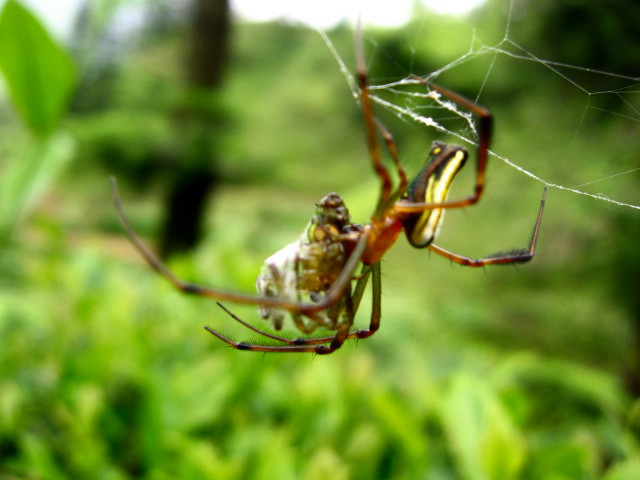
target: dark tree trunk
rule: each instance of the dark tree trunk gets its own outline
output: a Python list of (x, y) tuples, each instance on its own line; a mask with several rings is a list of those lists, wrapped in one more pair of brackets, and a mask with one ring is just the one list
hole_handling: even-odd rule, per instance
[(190, 250), (196, 246), (202, 235), (202, 227), (207, 204), (207, 200), (216, 183), (215, 178), (212, 173), (205, 170), (201, 171), (195, 169), (191, 172), (184, 172), (172, 180), (168, 200), (168, 209), (163, 230), (161, 249), (161, 255), (165, 258), (173, 254)]
[(217, 183), (216, 164), (220, 154), (216, 147), (216, 136), (220, 134), (223, 113), (215, 107), (217, 94), (221, 86), (227, 58), (230, 23), (228, 0), (194, 0), (191, 22), (191, 36), (187, 54), (186, 75), (190, 89), (187, 102), (176, 115), (176, 126), (179, 148), (169, 176), (169, 187), (165, 221), (161, 232), (160, 251), (162, 256), (166, 257), (193, 249), (201, 238), (203, 222), (208, 200)]

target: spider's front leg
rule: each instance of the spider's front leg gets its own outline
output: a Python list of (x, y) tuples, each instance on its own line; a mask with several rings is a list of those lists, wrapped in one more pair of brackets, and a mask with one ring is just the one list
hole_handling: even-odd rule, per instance
[(478, 118), (477, 123), (478, 146), (476, 156), (476, 180), (473, 193), (466, 197), (455, 200), (443, 200), (429, 204), (429, 202), (411, 204), (407, 203), (403, 206), (405, 212), (417, 212), (424, 211), (425, 208), (463, 208), (477, 203), (480, 199), (484, 190), (489, 151), (493, 129), (493, 118), (489, 110), (482, 106), (452, 91), (434, 83), (428, 82), (417, 76), (413, 75), (413, 80), (446, 97), (459, 105), (475, 114)]
[(300, 302), (294, 298), (287, 298), (280, 296), (273, 297), (230, 291), (184, 281), (178, 277), (146, 246), (133, 227), (122, 207), (115, 178), (111, 177), (110, 179), (115, 207), (127, 235), (136, 249), (150, 267), (169, 282), (173, 287), (185, 294), (201, 296), (213, 299), (260, 306), (265, 308), (280, 309), (290, 312), (294, 312), (309, 316), (326, 309), (337, 302), (341, 297), (350, 280), (351, 275), (357, 266), (362, 255), (367, 245), (367, 233), (363, 232), (353, 250), (349, 259), (344, 266), (343, 274), (334, 282), (321, 302)]

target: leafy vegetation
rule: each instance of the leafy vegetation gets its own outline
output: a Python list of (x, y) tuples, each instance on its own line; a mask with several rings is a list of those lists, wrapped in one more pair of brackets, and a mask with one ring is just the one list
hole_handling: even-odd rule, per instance
[(13, 156), (4, 172), (0, 185), (0, 242), (10, 235), (23, 214), (28, 210), (71, 158), (74, 143), (69, 136), (57, 129), (59, 123), (66, 110), (74, 84), (74, 69), (71, 59), (59, 45), (54, 42), (36, 18), (18, 2), (9, 0), (4, 6), (0, 15), (0, 69), (4, 76), (13, 103), (30, 135), (26, 141), (14, 138), (22, 146), (12, 152)]
[[(211, 302), (179, 295), (142, 264), (125, 238), (112, 209), (107, 176), (115, 170), (122, 180), (124, 204), (140, 232), (152, 242), (160, 217), (157, 193), (162, 191), (163, 154), (175, 147), (171, 105), (183, 94), (178, 73), (182, 30), (177, 29), (121, 56), (119, 70), (108, 87), (113, 101), (106, 106), (75, 108), (63, 125), (77, 144), (77, 160), (0, 249), (0, 479), (238, 479), (465, 479), (635, 480), (640, 470), (640, 409), (633, 383), (638, 376), (634, 301), (636, 288), (638, 214), (557, 190), (550, 190), (537, 259), (519, 268), (465, 269), (400, 243), (383, 262), (383, 321), (381, 331), (366, 342), (350, 342), (332, 356), (266, 355), (232, 351), (201, 328), (206, 323), (234, 338), (251, 339), (253, 334), (236, 325)], [(379, 187), (369, 167), (358, 111), (338, 67), (316, 32), (287, 25), (237, 25), (232, 65), (220, 106), (230, 121), (219, 137), (221, 187), (215, 192), (206, 239), (193, 254), (172, 259), (171, 265), (181, 277), (250, 292), (263, 258), (298, 236), (319, 198), (334, 189), (344, 196), (356, 221), (366, 222)], [(607, 175), (603, 163), (617, 161), (614, 173), (633, 168), (638, 147), (637, 123), (585, 110), (586, 95), (568, 91), (565, 79), (543, 77), (537, 90), (528, 67), (515, 64), (505, 68), (480, 99), (496, 114), (495, 150), (549, 181), (573, 186)], [(486, 198), (472, 209), (448, 212), (440, 244), (473, 257), (527, 243), (543, 185), (492, 158)], [(433, 62), (439, 45), (385, 30), (366, 37), (373, 78), (394, 80)], [(418, 169), (435, 132), (403, 123), (381, 111), (410, 173)], [(447, 72), (440, 81), (474, 97), (488, 68), (484, 57), (458, 72)], [(449, 61), (465, 53), (471, 21), (450, 22)], [(329, 33), (349, 69), (353, 64), (353, 32), (344, 26)], [(611, 188), (617, 197), (638, 203), (633, 177), (624, 176), (596, 188)], [(1, 179), (4, 183), (16, 152), (3, 150)], [(258, 322), (255, 309), (227, 305), (244, 318)], [(23, 127), (7, 120), (1, 127), (6, 134)], [(145, 198), (136, 192), (147, 171)], [(478, 26), (495, 24), (495, 19), (484, 18)], [(367, 324), (365, 307), (357, 322)]]

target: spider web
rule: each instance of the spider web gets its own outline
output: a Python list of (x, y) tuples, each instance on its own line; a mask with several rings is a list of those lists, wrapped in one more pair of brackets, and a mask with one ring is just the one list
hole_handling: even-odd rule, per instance
[[(471, 148), (477, 145), (477, 135), (474, 116), (455, 103), (433, 91), (426, 91), (417, 78), (434, 82), (440, 75), (482, 57), (489, 56), (489, 63), (482, 83), (475, 100), (481, 104), (480, 97), (487, 84), (494, 79), (496, 62), (500, 59), (516, 62), (528, 62), (540, 67), (539, 75), (552, 75), (569, 84), (577, 94), (586, 98), (585, 106), (572, 133), (569, 127), (566, 133), (569, 138), (576, 137), (582, 132), (583, 121), (591, 110), (613, 116), (619, 121), (628, 122), (632, 138), (637, 137), (640, 125), (640, 78), (544, 59), (512, 39), (511, 33), (514, 3), (511, 0), (503, 38), (497, 44), (487, 45), (474, 33), (468, 51), (449, 63), (426, 75), (422, 72), (411, 72), (403, 79), (387, 83), (370, 85), (371, 97), (374, 102), (404, 121), (426, 127), (454, 137)], [(609, 171), (606, 175), (580, 182), (574, 185), (564, 183), (522, 166), (515, 159), (491, 149), (490, 155), (516, 171), (550, 188), (564, 191), (621, 207), (640, 210), (640, 200), (633, 199), (629, 201), (613, 197), (609, 194), (588, 192), (584, 187), (592, 186), (605, 181), (640, 173), (640, 167)], [(357, 83), (353, 72), (345, 63), (325, 32), (317, 30), (333, 55), (352, 92), (354, 99), (358, 100)], [(599, 107), (593, 99), (609, 95), (614, 96), (622, 102), (624, 110), (615, 111)], [(463, 121), (464, 128), (452, 128), (440, 120), (443, 110), (448, 116)], [(575, 80), (575, 73), (588, 74), (594, 84), (605, 88), (590, 88)], [(606, 144), (602, 149), (604, 153), (603, 160), (615, 168), (617, 164), (606, 159)], [(440, 111), (437, 117), (428, 113), (435, 108)]]

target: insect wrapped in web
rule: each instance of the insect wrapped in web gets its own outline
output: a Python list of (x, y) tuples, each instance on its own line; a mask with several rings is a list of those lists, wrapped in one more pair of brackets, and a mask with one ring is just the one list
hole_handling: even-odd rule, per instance
[[(456, 263), (471, 267), (528, 262), (533, 258), (540, 228), (546, 194), (545, 188), (528, 247), (475, 259), (446, 250), (434, 243), (442, 225), (444, 213), (447, 209), (470, 207), (481, 199), (485, 186), (486, 171), (492, 130), (492, 116), (487, 109), (445, 88), (416, 76), (413, 80), (434, 94), (446, 97), (476, 115), (477, 146), (475, 183), (472, 193), (466, 197), (449, 200), (448, 195), (453, 180), (469, 159), (467, 150), (460, 146), (433, 142), (427, 161), (410, 183), (407, 178), (392, 135), (375, 117), (368, 82), (359, 28), (356, 37), (356, 72), (359, 90), (358, 94), (371, 165), (380, 182), (378, 200), (368, 224), (362, 225), (351, 223), (348, 211), (340, 197), (335, 192), (323, 198), (316, 208), (316, 213), (300, 238), (267, 259), (257, 279), (257, 294), (234, 292), (184, 281), (173, 274), (144, 244), (123, 212), (115, 183), (112, 179), (115, 204), (129, 238), (149, 265), (181, 292), (215, 299), (223, 310), (239, 323), (276, 343), (267, 345), (231, 340), (210, 327), (204, 326), (209, 332), (236, 349), (267, 352), (312, 352), (318, 354), (332, 353), (343, 345), (347, 339), (363, 339), (372, 335), (380, 328), (381, 310), (381, 260), (403, 231), (412, 247), (427, 249)], [(280, 330), (287, 315), (291, 317), (296, 327), (304, 336), (291, 339), (261, 330), (237, 316), (219, 301), (258, 305), (261, 316), (270, 321), (276, 330)], [(371, 284), (371, 314), (367, 329), (353, 329), (354, 318), (369, 280)], [(394, 188), (391, 174), (383, 159), (380, 139), (386, 147), (398, 180)], [(330, 335), (319, 337), (307, 336), (319, 327), (332, 331)]]
[[(300, 237), (296, 240), (266, 259), (256, 282), (256, 288), (259, 296), (289, 298), (298, 302), (320, 302), (339, 276), (355, 246), (353, 239), (362, 231), (362, 226), (351, 223), (349, 211), (338, 193), (329, 193), (316, 206), (316, 212)], [(353, 298), (349, 291), (344, 293), (340, 299), (328, 308), (319, 311), (306, 317), (292, 311), (291, 316), (298, 330), (309, 335), (318, 327), (334, 330), (342, 316), (353, 317), (354, 313)], [(285, 309), (260, 306), (259, 311), (262, 318), (270, 321), (275, 329), (280, 330), (289, 312)]]

